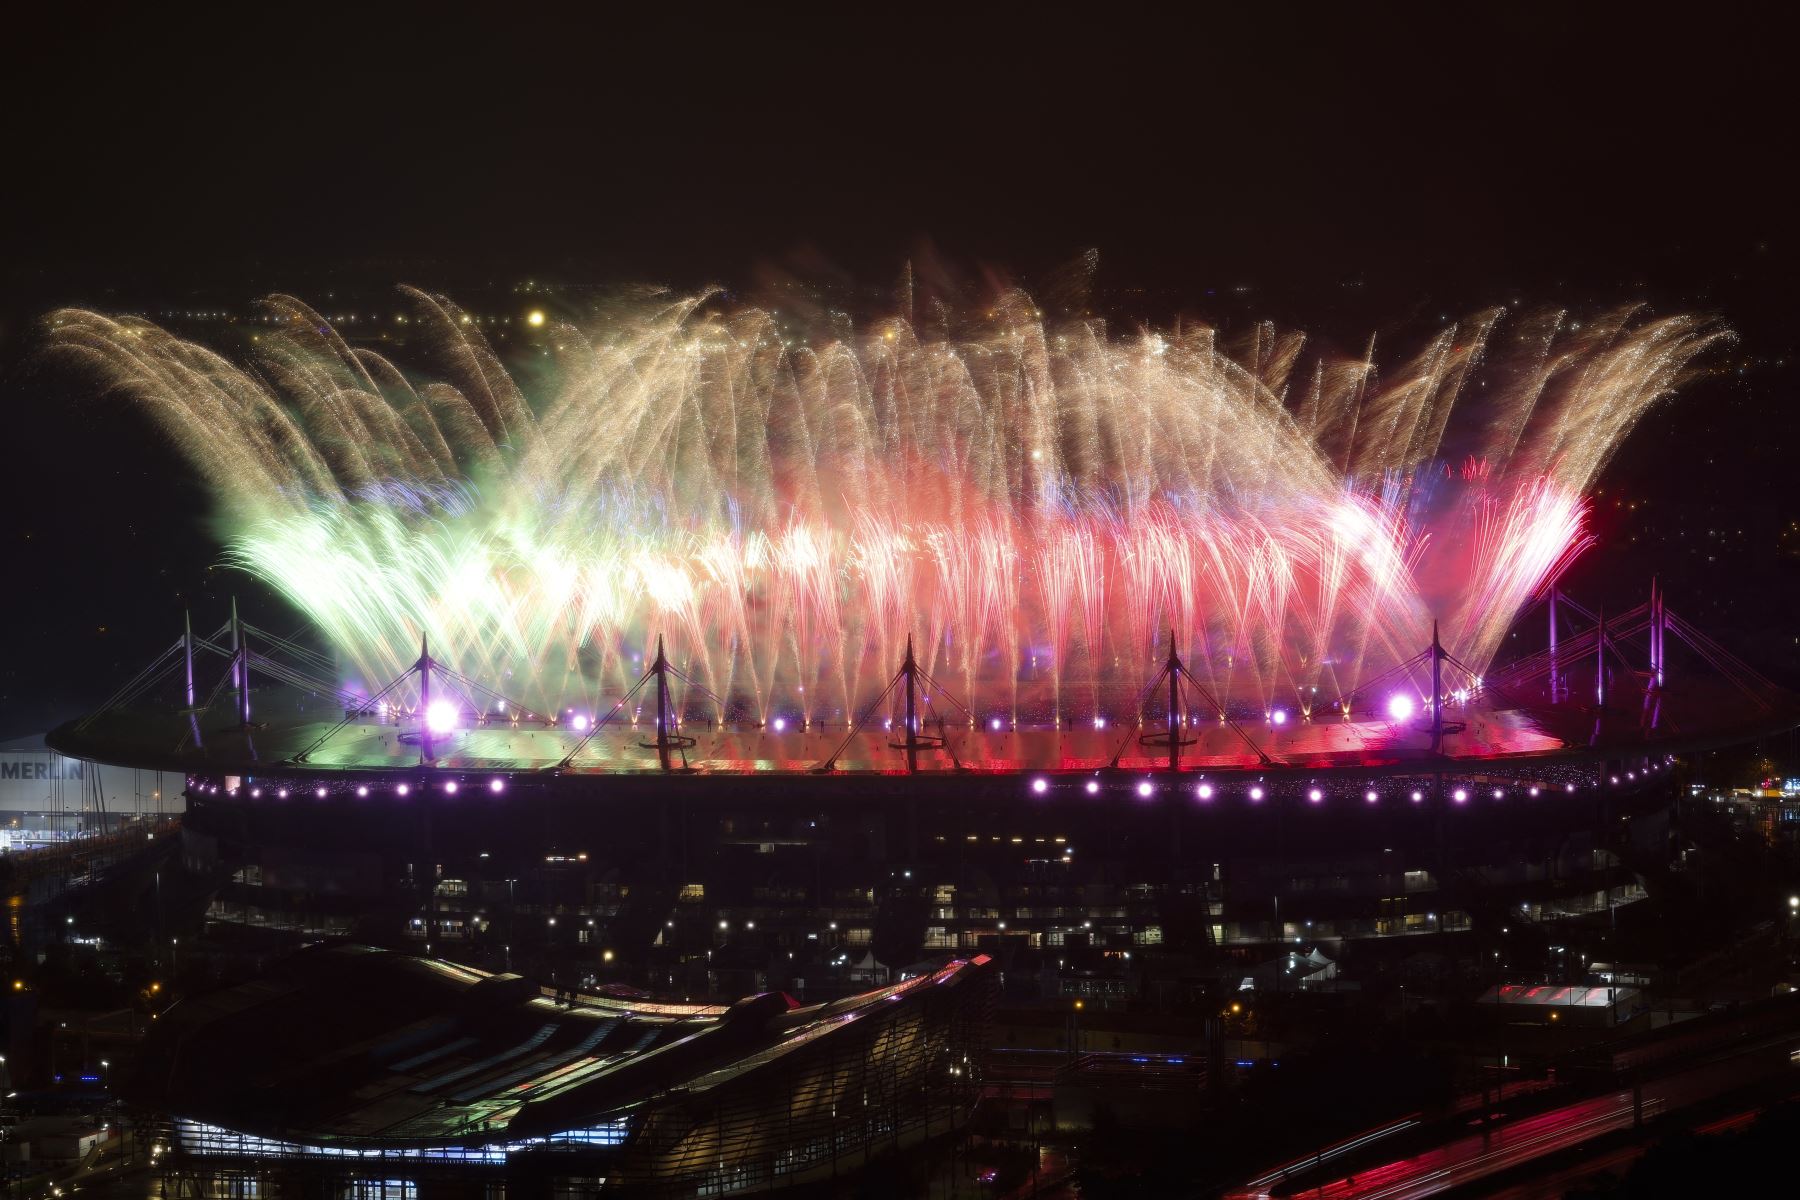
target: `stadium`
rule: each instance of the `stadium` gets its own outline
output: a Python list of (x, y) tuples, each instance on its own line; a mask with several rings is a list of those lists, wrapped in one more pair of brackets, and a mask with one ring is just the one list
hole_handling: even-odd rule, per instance
[[(51, 745), (67, 756), (170, 772), (187, 780), (183, 841), (187, 863), (220, 879), (211, 919), (259, 943), (342, 935), (583, 986), (622, 981), (670, 993), (723, 998), (774, 988), (809, 998), (881, 981), (933, 955), (1009, 950), (1020, 956), (1009, 989), (1053, 995), (1128, 995), (1149, 960), (1263, 954), (1284, 946), (1466, 930), (1476, 908), (1500, 906), (1546, 916), (1603, 913), (1642, 896), (1629, 862), (1659, 853), (1677, 797), (1675, 756), (1793, 726), (1795, 704), (1660, 602), (1603, 622), (1560, 594), (1557, 645), (1477, 680), (1439, 647), (1402, 664), (1423, 686), (1422, 712), (1394, 701), (1417, 693), (1379, 680), (1361, 696), (1248, 722), (1216, 703), (1173, 652), (1143, 689), (1142, 709), (1080, 726), (998, 728), (922, 715), (928, 696), (946, 711), (952, 698), (908, 656), (860, 722), (785, 728), (708, 723), (680, 705), (682, 674), (660, 653), (627, 697), (580, 728), (533, 715), (425, 654), (374, 700), (346, 708), (308, 650), (233, 619), (211, 637), (186, 632), (109, 706), (52, 734)], [(189, 678), (214, 683), (212, 705), (187, 705)]]

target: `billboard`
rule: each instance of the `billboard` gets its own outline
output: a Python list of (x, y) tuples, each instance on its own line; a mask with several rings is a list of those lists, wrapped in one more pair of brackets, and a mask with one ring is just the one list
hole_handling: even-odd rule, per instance
[[(102, 765), (66, 757), (47, 748), (41, 735), (0, 745), (0, 822), (10, 826), (29, 813), (73, 821), (84, 813), (134, 814), (175, 813), (183, 809), (181, 793), (186, 780), (179, 774)], [(42, 822), (25, 821), (34, 826)]]

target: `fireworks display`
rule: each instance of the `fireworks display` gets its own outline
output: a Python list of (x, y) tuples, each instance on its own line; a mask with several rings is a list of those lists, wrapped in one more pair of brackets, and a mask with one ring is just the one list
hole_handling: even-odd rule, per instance
[(1261, 326), (1230, 342), (1202, 324), (1116, 335), (1094, 320), (1047, 321), (1022, 292), (925, 330), (897, 317), (858, 327), (842, 316), (811, 323), (707, 295), (637, 304), (589, 326), (529, 322), (531, 355), (551, 365), (528, 396), (464, 312), (446, 299), (409, 289), (407, 373), (289, 296), (266, 301), (270, 323), (237, 361), (140, 320), (65, 309), (47, 320), (52, 347), (149, 408), (216, 492), (231, 562), (276, 586), (332, 642), (358, 686), (376, 689), (414, 660), (424, 633), (436, 658), (539, 710), (595, 712), (635, 681), (660, 635), (680, 667), (726, 702), (687, 698), (688, 712), (735, 720), (842, 721), (881, 691), (911, 635), (923, 666), (988, 720), (1095, 720), (1135, 696), (1174, 636), (1194, 676), (1231, 702), (1260, 709), (1328, 703), (1428, 645), (1434, 617), (1451, 654), (1481, 670), (1524, 603), (1586, 543), (1584, 494), (1625, 434), (1724, 332), (1696, 317), (1480, 315), (1445, 327), (1404, 362), (1310, 354), (1301, 336)]

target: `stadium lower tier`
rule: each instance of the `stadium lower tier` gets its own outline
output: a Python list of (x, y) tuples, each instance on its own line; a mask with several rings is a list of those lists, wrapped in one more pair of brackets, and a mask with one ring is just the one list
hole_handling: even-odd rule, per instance
[(416, 771), (367, 775), (312, 771), (192, 778), (182, 846), (188, 865), (219, 880), (209, 912), (213, 934), (255, 945), (338, 936), (533, 976), (562, 987), (626, 984), (701, 1000), (779, 989), (807, 1001), (843, 995), (948, 955), (987, 953), (999, 960), (1009, 998), (1088, 997), (1103, 1004), (1139, 995), (1158, 964), (1262, 958), (1276, 945), (1455, 935), (1492, 916), (1537, 920), (1601, 914), (1644, 895), (1632, 864), (1667, 857), (1676, 787), (1665, 758), (1508, 768), (1499, 776), (1204, 776), (1133, 773), (694, 777)]

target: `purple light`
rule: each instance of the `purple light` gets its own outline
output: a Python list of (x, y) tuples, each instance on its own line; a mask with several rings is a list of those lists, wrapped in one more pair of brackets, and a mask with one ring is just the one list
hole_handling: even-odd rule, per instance
[(1249, 791), (1248, 795), (1252, 802), (1260, 802), (1264, 796), (1264, 789), (1260, 786), (1252, 786)]
[(1047, 792), (1048, 784), (1047, 780), (1041, 777), (1032, 780), (1031, 785), (1031, 790), (1035, 793), (1040, 795)]
[(1492, 794), (1494, 799), (1498, 800), (1504, 798), (1504, 791), (1500, 788), (1494, 788)]
[(327, 791), (325, 787), (322, 786), (315, 789), (315, 793), (316, 797), (322, 799), (326, 797)]
[(261, 788), (252, 788), (250, 793), (252, 798), (260, 798), (261, 794)]
[(1100, 783), (1096, 780), (1089, 780), (1085, 786), (1087, 793), (1091, 795), (1099, 794), (1100, 789)]
[(356, 793), (359, 798), (366, 798), (370, 791), (366, 785), (359, 785), (357, 789)]
[(489, 783), (489, 789), (491, 793), (498, 794), (502, 793), (505, 787), (505, 783), (503, 779), (499, 777), (493, 777)]
[(1100, 715), (1096, 715), (1093, 720), (1093, 726), (1096, 730), (1100, 730), (1106, 728), (1106, 720), (1104, 716)]
[(1153, 794), (1154, 788), (1150, 781), (1146, 780), (1141, 782), (1137, 785), (1137, 794), (1143, 798), (1148, 798)]
[(409, 794), (410, 788), (408, 784), (402, 782), (396, 786), (396, 791), (399, 796), (404, 797)]
[(277, 797), (281, 799), (286, 799), (288, 796), (288, 791), (284, 788), (280, 788), (277, 793)]
[(779, 716), (773, 719), (772, 726), (775, 732), (780, 732), (785, 730), (786, 724), (784, 718)]
[(584, 714), (576, 714), (572, 719), (571, 723), (573, 728), (578, 732), (587, 730), (589, 723), (588, 717)]
[(1321, 790), (1315, 787), (1309, 790), (1308, 798), (1311, 803), (1317, 804), (1321, 802), (1323, 798), (1323, 794)]
[(1379, 798), (1378, 793), (1372, 789), (1365, 792), (1365, 800), (1371, 804), (1377, 803)]
[(1390, 718), (1396, 722), (1405, 722), (1411, 719), (1414, 714), (1415, 706), (1412, 698), (1404, 693), (1393, 695), (1387, 706)]
[(456, 707), (448, 701), (440, 700), (431, 703), (427, 710), (425, 719), (428, 731), (435, 734), (447, 734), (456, 728), (457, 714)]
[(1535, 785), (1531, 787), (1530, 786), (1528, 794), (1533, 797), (1537, 797), (1540, 793), (1540, 788)]
[(1211, 785), (1206, 783), (1200, 783), (1196, 789), (1196, 794), (1199, 799), (1203, 801), (1210, 800), (1213, 794), (1213, 789)]
[(1574, 793), (1576, 789), (1576, 785), (1572, 783), (1567, 784), (1565, 789), (1567, 793)]
[(1278, 708), (1271, 713), (1270, 719), (1273, 724), (1278, 726), (1286, 723), (1287, 719), (1286, 711)]
[(458, 790), (458, 783), (454, 780), (450, 780), (445, 782), (445, 790), (447, 794), (455, 794)]
[(1002, 727), (1002, 722), (1000, 718), (996, 717), (990, 719), (990, 729), (993, 731), (999, 731)]
[(1460, 804), (1466, 802), (1467, 798), (1467, 793), (1464, 789), (1458, 788), (1453, 793), (1452, 797), (1455, 802)]
[(1618, 784), (1619, 780), (1617, 776), (1613, 774), (1610, 778), (1611, 783), (1615, 785)]
[(1423, 799), (1423, 793), (1418, 790), (1414, 790), (1411, 794), (1411, 801), (1415, 803), (1420, 803)]

